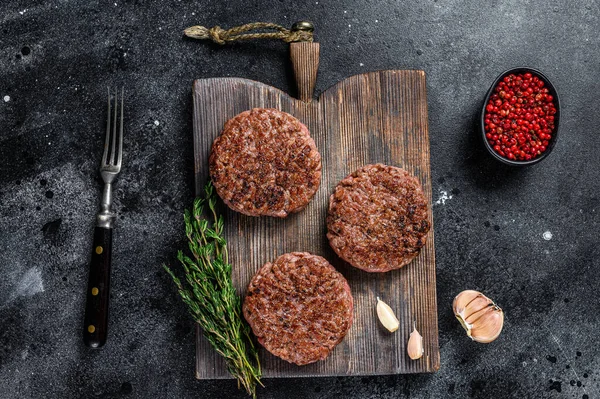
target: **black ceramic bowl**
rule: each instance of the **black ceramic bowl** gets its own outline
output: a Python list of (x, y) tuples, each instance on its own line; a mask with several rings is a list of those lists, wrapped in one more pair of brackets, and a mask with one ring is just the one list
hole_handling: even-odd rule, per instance
[[(556, 143), (558, 135), (560, 116), (560, 104), (558, 94), (555, 88), (548, 78), (542, 73), (535, 69), (524, 67), (519, 67), (508, 70), (499, 75), (492, 84), (485, 97), (481, 111), (480, 124), (481, 136), (485, 147), (492, 157), (505, 164), (513, 166), (525, 166), (534, 164), (540, 162), (550, 154)], [(554, 116), (554, 128), (551, 134), (551, 138), (545, 151), (537, 157), (528, 161), (514, 161), (504, 157), (496, 153), (486, 138), (485, 125), (485, 121), (486, 106), (498, 83), (505, 77), (511, 74), (527, 73), (528, 72), (542, 80), (549, 92), (553, 97), (553, 102), (556, 108), (556, 113)]]

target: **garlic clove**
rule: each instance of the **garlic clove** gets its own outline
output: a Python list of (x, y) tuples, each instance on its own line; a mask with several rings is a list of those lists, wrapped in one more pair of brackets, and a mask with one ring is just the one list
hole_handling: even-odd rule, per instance
[(467, 314), (463, 315), (463, 318), (467, 324), (472, 325), (475, 323), (489, 311), (494, 305), (495, 304), (491, 301), (486, 301), (485, 303), (481, 301), (480, 307), (472, 312), (467, 316)]
[(407, 354), (412, 360), (416, 360), (422, 357), (424, 352), (423, 342), (423, 338), (420, 334), (416, 329), (416, 324), (411, 332), (407, 346)]
[(465, 308), (462, 313), (461, 316), (466, 322), (471, 323), (478, 317), (478, 313), (483, 309), (493, 304), (493, 302), (483, 295), (480, 295), (472, 300)]
[(495, 340), (500, 334), (503, 327), (504, 315), (503, 310), (496, 306), (491, 306), (479, 313), (483, 313), (479, 318), (472, 323), (470, 334), (468, 333), (473, 340), (480, 343), (489, 343)]
[(453, 309), (455, 315), (467, 333), (474, 341), (482, 343), (487, 343), (491, 342), (497, 338), (502, 330), (504, 317), (503, 311), (490, 299), (478, 291), (467, 290), (458, 294), (453, 301)]
[(386, 303), (382, 301), (377, 296), (377, 304), (376, 309), (378, 317), (381, 323), (385, 328), (391, 332), (398, 330), (399, 326), (399, 321), (396, 317), (392, 309)]
[(482, 294), (480, 292), (472, 290), (465, 290), (458, 294), (455, 298), (453, 302), (453, 307), (455, 314), (461, 314), (470, 302)]

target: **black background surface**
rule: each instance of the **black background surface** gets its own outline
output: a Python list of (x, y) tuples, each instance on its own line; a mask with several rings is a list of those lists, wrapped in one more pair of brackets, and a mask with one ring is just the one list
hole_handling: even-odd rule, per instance
[[(292, 2), (139, 0), (91, 1), (57, 0), (43, 1), (3, 0), (0, 4), (0, 340), (0, 398), (245, 397), (232, 381), (195, 381), (194, 325), (160, 264), (173, 261), (175, 251), (183, 245), (182, 213), (193, 197), (192, 109), (191, 84), (195, 78), (234, 76), (249, 78), (295, 93), (286, 44), (279, 42), (251, 42), (223, 47), (182, 38), (182, 29), (194, 24), (230, 26), (248, 22), (269, 21), (288, 26), (300, 18), (314, 21), (322, 51), (316, 94), (345, 77), (377, 69), (423, 68), (427, 74), (436, 245), (441, 369), (433, 375), (267, 380), (259, 393), (264, 398), (361, 397), (592, 398), (600, 396), (600, 301), (598, 292), (599, 268), (599, 152), (597, 95), (600, 83), (600, 9), (597, 1), (504, 1), (466, 2), (453, 0), (403, 1)], [(549, 75), (561, 97), (561, 136), (553, 152), (544, 162), (526, 169), (509, 169), (490, 158), (478, 140), (477, 119), (483, 96), (496, 76), (507, 68), (530, 65)], [(124, 167), (114, 192), (119, 216), (115, 232), (109, 341), (101, 351), (91, 351), (82, 344), (81, 332), (93, 227), (101, 190), (98, 172), (103, 138), (106, 86), (126, 85), (126, 126)], [(505, 330), (497, 341), (485, 346), (469, 341), (450, 310), (452, 298), (463, 289), (481, 289), (506, 311)]]

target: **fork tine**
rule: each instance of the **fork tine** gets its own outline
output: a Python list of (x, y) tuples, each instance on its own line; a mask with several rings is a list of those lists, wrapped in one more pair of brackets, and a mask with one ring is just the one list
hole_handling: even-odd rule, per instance
[(118, 90), (115, 86), (115, 91), (114, 112), (113, 129), (111, 135), (111, 151), (110, 164), (113, 165), (115, 164), (115, 149), (117, 130), (117, 120), (118, 98)]
[(123, 114), (124, 92), (124, 87), (122, 87), (121, 96), (120, 122), (119, 133), (119, 139), (117, 157), (117, 167), (120, 168), (121, 166), (122, 160), (122, 156), (123, 134)]
[(104, 149), (103, 155), (101, 163), (103, 165), (107, 165), (108, 163), (108, 149), (110, 141), (110, 133), (111, 111), (110, 89), (111, 88), (108, 88), (108, 103), (107, 120), (107, 124), (105, 140)]

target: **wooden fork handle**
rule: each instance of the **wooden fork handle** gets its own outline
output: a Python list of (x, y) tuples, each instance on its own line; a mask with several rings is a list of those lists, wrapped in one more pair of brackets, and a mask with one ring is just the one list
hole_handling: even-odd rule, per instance
[(110, 286), (110, 277), (112, 250), (112, 229), (99, 227), (95, 227), (94, 242), (88, 282), (87, 296), (85, 312), (83, 337), (86, 345), (92, 348), (98, 348), (103, 346), (106, 342), (108, 329), (108, 322)]

